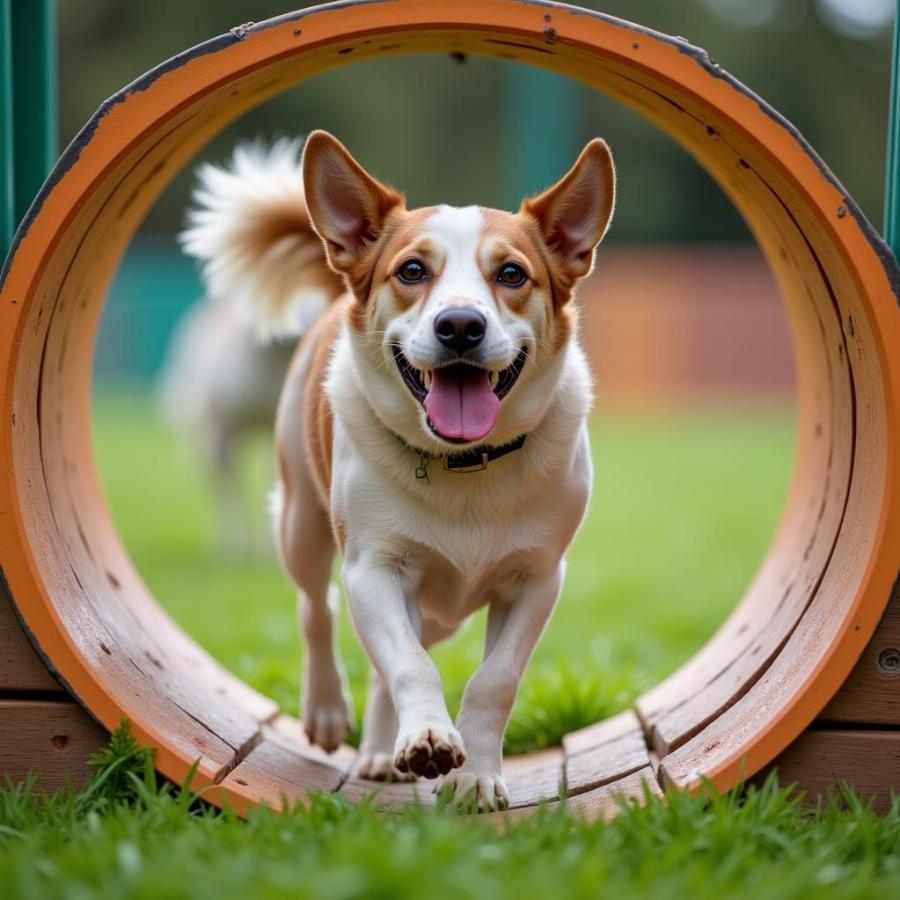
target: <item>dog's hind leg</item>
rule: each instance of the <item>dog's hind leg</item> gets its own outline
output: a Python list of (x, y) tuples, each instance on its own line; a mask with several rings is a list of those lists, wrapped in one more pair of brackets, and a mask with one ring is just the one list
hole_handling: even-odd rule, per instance
[(284, 491), (283, 507), (278, 518), (277, 538), (284, 564), (299, 589), (298, 620), (306, 645), (302, 700), (301, 704), (303, 724), (310, 741), (331, 752), (343, 742), (353, 727), (352, 704), (344, 671), (337, 651), (336, 616), (338, 604), (338, 587), (330, 584), (335, 545), (330, 522), (317, 497), (306, 467), (293, 466), (291, 489)]
[(242, 501), (240, 480), (236, 457), (238, 436), (233, 428), (226, 424), (209, 422), (202, 427), (207, 436), (205, 451), (212, 475), (216, 498), (215, 514), (218, 534), (218, 548), (227, 557), (246, 558), (250, 553), (250, 536), (246, 509)]
[(401, 772), (394, 767), (394, 744), (396, 740), (398, 725), (397, 717), (387, 684), (373, 667), (370, 671), (370, 679), (365, 713), (363, 719), (362, 738), (359, 753), (352, 772), (353, 777), (379, 781), (391, 779), (397, 781), (411, 780), (413, 776)]

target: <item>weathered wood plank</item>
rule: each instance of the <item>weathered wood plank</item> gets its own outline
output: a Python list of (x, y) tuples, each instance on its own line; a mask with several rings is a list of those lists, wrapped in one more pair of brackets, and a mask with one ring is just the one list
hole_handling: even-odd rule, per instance
[[(533, 806), (541, 802), (557, 800), (563, 776), (563, 752), (556, 747), (537, 753), (504, 758), (504, 775), (510, 795), (510, 809)], [(387, 784), (352, 778), (342, 785), (340, 793), (357, 802), (371, 796), (376, 804), (392, 807), (400, 807), (416, 802), (431, 806), (437, 801), (433, 790), (440, 781), (421, 779), (415, 782), (400, 782)]]
[(30, 641), (22, 629), (12, 608), (10, 600), (0, 581), (0, 690), (56, 692), (63, 693), (63, 689), (37, 655)]
[(391, 808), (401, 808), (417, 803), (424, 806), (433, 806), (436, 802), (435, 787), (440, 781), (421, 779), (415, 782), (403, 782), (383, 783), (350, 777), (340, 788), (340, 793), (356, 803), (368, 799), (376, 806)]
[(503, 765), (504, 776), (510, 796), (510, 808), (534, 806), (539, 803), (559, 799), (560, 789), (564, 782), (564, 752), (558, 748), (551, 748), (546, 750), (521, 756), (505, 757)]
[[(559, 809), (563, 804), (588, 821), (602, 819), (608, 821), (618, 814), (621, 802), (643, 804), (648, 796), (652, 798), (662, 798), (662, 791), (656, 776), (652, 768), (647, 767), (623, 777), (613, 782), (566, 799), (546, 803), (541, 805), (551, 809)], [(493, 813), (489, 816), (502, 829), (504, 823), (514, 821), (534, 814), (541, 806), (514, 807), (501, 813)]]
[(337, 770), (346, 778), (356, 760), (357, 750), (347, 745), (342, 745), (332, 753), (327, 753), (319, 747), (310, 743), (300, 722), (294, 717), (282, 714), (263, 726), (262, 733), (270, 740), (288, 750), (295, 750), (305, 757), (322, 762)]
[(659, 782), (652, 768), (648, 766), (610, 783), (570, 798), (566, 801), (572, 809), (584, 814), (590, 821), (601, 818), (607, 821), (616, 815), (622, 802), (643, 804), (647, 797), (662, 797), (662, 792)]
[(247, 807), (262, 802), (279, 811), (286, 805), (303, 804), (311, 792), (332, 793), (338, 789), (344, 777), (344, 772), (300, 748), (289, 749), (270, 737), (264, 736), (262, 740), (220, 783), (231, 795), (243, 798)]
[(612, 782), (651, 765), (650, 758), (644, 734), (637, 716), (631, 711), (626, 711), (610, 719), (566, 735), (564, 739), (566, 788), (568, 796), (573, 796)]
[(825, 721), (885, 725), (900, 725), (900, 581), (898, 581), (891, 599), (877, 630), (848, 679), (820, 715), (820, 719)]
[(762, 778), (776, 767), (782, 784), (796, 783), (807, 795), (807, 800), (813, 803), (821, 796), (835, 789), (842, 782), (850, 785), (883, 814), (889, 809), (891, 791), (900, 791), (900, 731), (886, 730), (824, 729), (814, 728), (805, 732), (767, 768), (758, 777)]
[(0, 780), (10, 779), (14, 783), (23, 782), (31, 772), (37, 774), (39, 787), (50, 793), (69, 782), (76, 787), (82, 786), (87, 779), (90, 771), (86, 763), (88, 756), (108, 742), (108, 734), (74, 701), (20, 701), (0, 700)]

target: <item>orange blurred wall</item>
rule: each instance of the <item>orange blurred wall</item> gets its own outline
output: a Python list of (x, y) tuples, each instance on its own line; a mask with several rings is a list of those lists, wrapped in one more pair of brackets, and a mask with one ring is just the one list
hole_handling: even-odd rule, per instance
[(685, 404), (788, 401), (793, 393), (793, 364), (788, 323), (775, 281), (756, 247), (704, 245), (660, 246), (649, 245), (615, 246), (600, 249), (594, 273), (579, 292), (583, 338), (595, 374), (598, 403), (604, 405), (651, 406)]

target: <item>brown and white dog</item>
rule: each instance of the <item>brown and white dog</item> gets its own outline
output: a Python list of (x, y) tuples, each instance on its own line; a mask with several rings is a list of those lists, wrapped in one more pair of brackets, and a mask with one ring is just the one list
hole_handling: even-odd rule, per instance
[[(591, 378), (577, 335), (573, 288), (589, 271), (614, 209), (615, 179), (611, 155), (603, 140), (592, 140), (562, 180), (512, 213), (487, 208), (438, 206), (408, 211), (402, 195), (372, 178), (334, 137), (322, 131), (309, 135), (296, 176), (303, 183), (307, 213), (332, 269), (343, 277), (347, 292), (318, 317), (300, 344), (282, 391), (275, 431), (280, 480), (276, 527), (282, 562), (300, 590), (300, 619), (308, 646), (302, 707), (304, 726), (312, 741), (331, 751), (345, 738), (352, 724), (345, 676), (335, 650), (335, 592), (329, 588), (335, 550), (342, 554), (342, 578), (351, 619), (373, 667), (356, 775), (374, 779), (438, 775), (457, 801), (486, 811), (509, 804), (502, 771), (502, 740), (521, 676), (561, 591), (565, 553), (583, 517), (593, 479), (585, 419), (591, 402)], [(274, 201), (270, 218), (255, 208), (254, 219), (222, 229), (222, 209), (239, 218), (241, 206), (210, 195), (203, 203), (219, 216), (195, 218), (194, 232), (219, 227), (230, 239), (204, 241), (206, 262), (226, 278), (259, 287), (258, 309), (283, 312), (289, 281), (276, 270), (292, 265), (289, 257), (265, 252), (265, 243), (285, 240), (287, 222)], [(467, 685), (455, 724), (447, 710), (440, 677), (426, 649), (454, 633), (469, 614), (488, 605), (485, 657)], [(260, 155), (256, 178), (265, 180), (265, 158)], [(303, 211), (288, 229), (302, 230)]]

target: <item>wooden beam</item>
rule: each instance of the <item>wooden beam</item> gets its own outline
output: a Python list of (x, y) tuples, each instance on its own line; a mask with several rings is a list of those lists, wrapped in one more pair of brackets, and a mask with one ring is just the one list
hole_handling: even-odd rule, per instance
[(31, 691), (64, 693), (63, 689), (39, 658), (31, 643), (21, 628), (7, 596), (0, 589), (0, 692), (26, 692)]
[(764, 778), (773, 768), (777, 769), (782, 784), (796, 783), (807, 795), (807, 802), (814, 803), (843, 783), (853, 788), (881, 814), (889, 810), (891, 792), (900, 789), (900, 730), (810, 729), (804, 733), (773, 762), (759, 777)]
[(843, 686), (822, 712), (820, 719), (825, 722), (857, 723), (862, 724), (900, 726), (900, 581), (898, 581), (891, 599), (874, 636), (863, 652), (859, 661)]
[(13, 784), (23, 782), (32, 772), (39, 776), (38, 783), (41, 789), (51, 792), (70, 782), (75, 787), (83, 786), (90, 773), (86, 758), (107, 743), (108, 734), (73, 701), (22, 701), (0, 700), (0, 781), (11, 780)]

